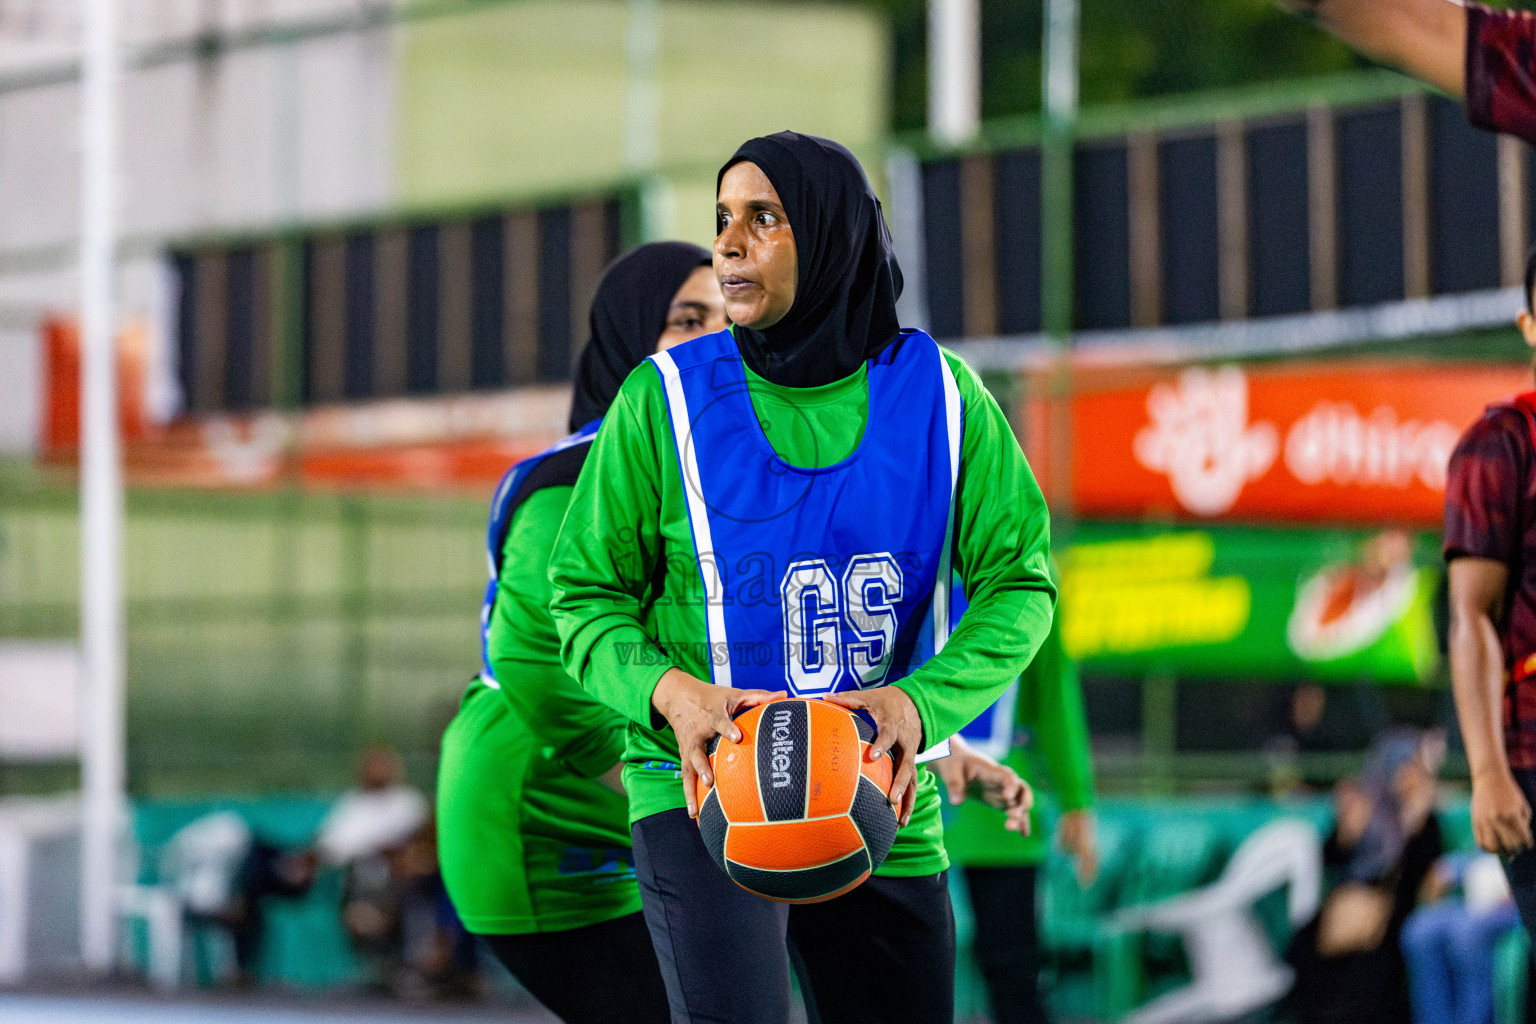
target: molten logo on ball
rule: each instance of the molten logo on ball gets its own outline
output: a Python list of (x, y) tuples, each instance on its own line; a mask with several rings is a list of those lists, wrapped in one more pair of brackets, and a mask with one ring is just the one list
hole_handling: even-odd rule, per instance
[(789, 787), (791, 781), (788, 769), (794, 746), (789, 730), (791, 714), (787, 709), (781, 709), (774, 712), (774, 718), (771, 766), (773, 771), (773, 788)]
[(887, 799), (893, 770), (890, 758), (868, 759), (868, 749), (875, 732), (866, 722), (842, 708), (816, 699), (788, 698), (750, 709), (734, 720), (743, 733), (739, 744), (718, 737), (710, 751), (716, 786), (699, 788), (699, 827), (710, 854), (731, 879), (750, 891), (773, 900), (793, 903), (816, 902), (842, 894), (864, 881), (888, 854), (897, 832), (897, 819)]

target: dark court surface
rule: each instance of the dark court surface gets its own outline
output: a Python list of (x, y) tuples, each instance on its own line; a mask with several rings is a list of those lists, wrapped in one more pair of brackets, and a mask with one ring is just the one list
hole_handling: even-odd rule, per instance
[(60, 994), (0, 993), (0, 1024), (360, 1024), (423, 1024), (428, 1021), (463, 1024), (558, 1024), (556, 1018), (531, 1003), (490, 1003), (474, 1006), (447, 1006), (438, 1004), (416, 1007), (375, 1000), (308, 1000), (256, 997), (247, 999), (178, 997), (158, 998), (144, 994)]

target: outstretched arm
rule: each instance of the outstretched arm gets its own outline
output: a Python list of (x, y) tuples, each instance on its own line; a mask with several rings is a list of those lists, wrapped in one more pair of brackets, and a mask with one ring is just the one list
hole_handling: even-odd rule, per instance
[(1467, 19), (1464, 7), (1453, 0), (1277, 0), (1280, 6), (1292, 12), (1315, 19), (1323, 28), (1371, 60), (1395, 67), (1458, 99), (1463, 97), (1467, 40)]

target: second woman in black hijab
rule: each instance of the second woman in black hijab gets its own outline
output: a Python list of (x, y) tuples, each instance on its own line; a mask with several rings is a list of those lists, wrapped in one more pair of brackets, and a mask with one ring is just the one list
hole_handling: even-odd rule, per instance
[[(552, 605), (566, 668), (586, 690), (628, 717), (624, 772), (643, 904), (676, 1021), (783, 1024), (789, 1016), (787, 938), (802, 955), (817, 1013), (827, 1024), (940, 1024), (953, 1018), (954, 940), (936, 782), (915, 757), (956, 733), (1013, 682), (1049, 629), (1055, 596), (1047, 571), (1048, 517), (1038, 488), (1003, 415), (971, 370), (921, 332), (899, 329), (894, 306), (902, 282), (878, 204), (855, 158), (834, 141), (786, 132), (745, 143), (719, 174), (714, 266), (734, 328), (654, 358), (627, 378), (587, 460), (551, 563)], [(890, 798), (902, 824), (888, 858), (868, 881), (831, 901), (789, 908), (741, 890), (715, 865), (694, 822), (696, 778), (713, 784), (706, 746), (716, 735), (740, 736), (731, 715), (786, 689), (867, 711), (879, 729), (870, 753), (896, 761)], [(906, 643), (947, 589), (952, 565), (971, 605), (940, 651), (924, 660)], [(739, 495), (798, 494), (784, 507), (742, 506)], [(849, 583), (853, 566), (881, 565), (884, 583)], [(923, 554), (889, 546), (904, 529)], [(817, 608), (814, 637), (794, 611)]]
[(723, 304), (704, 249), (684, 243), (653, 243), (627, 253), (606, 269), (592, 304), (590, 336), (578, 368), (571, 418), (572, 436), (509, 471), (493, 502), (487, 545), (493, 572), (481, 615), (484, 668), (445, 734), (437, 795), (440, 866), (453, 903), (468, 930), (482, 936), (499, 959), (535, 996), (569, 1024), (663, 1024), (669, 1016), (661, 978), (639, 907), (624, 797), (615, 768), (623, 747), (623, 720), (581, 691), (559, 666), (557, 637), (549, 613), (548, 558), (595, 429), (629, 372), (651, 353), (723, 327)]

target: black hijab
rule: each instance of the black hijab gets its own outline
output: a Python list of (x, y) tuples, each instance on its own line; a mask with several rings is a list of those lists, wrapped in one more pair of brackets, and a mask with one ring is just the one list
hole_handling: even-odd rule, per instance
[(604, 272), (591, 305), (589, 320), (589, 339), (583, 351), (576, 375), (570, 423), (571, 432), (605, 415), (626, 377), (656, 349), (657, 341), (665, 327), (674, 295), (696, 268), (711, 264), (710, 252), (690, 243), (670, 241), (644, 244), (618, 257)]
[(792, 307), (781, 322), (761, 331), (736, 325), (733, 330), (743, 357), (757, 374), (779, 385), (811, 388), (846, 377), (895, 340), (900, 329), (895, 305), (902, 288), (902, 276), (879, 203), (856, 158), (842, 145), (823, 138), (786, 131), (745, 141), (720, 171), (716, 188), (728, 168), (742, 162), (752, 162), (766, 175), (781, 199), (793, 233), (797, 257), (797, 290)]

